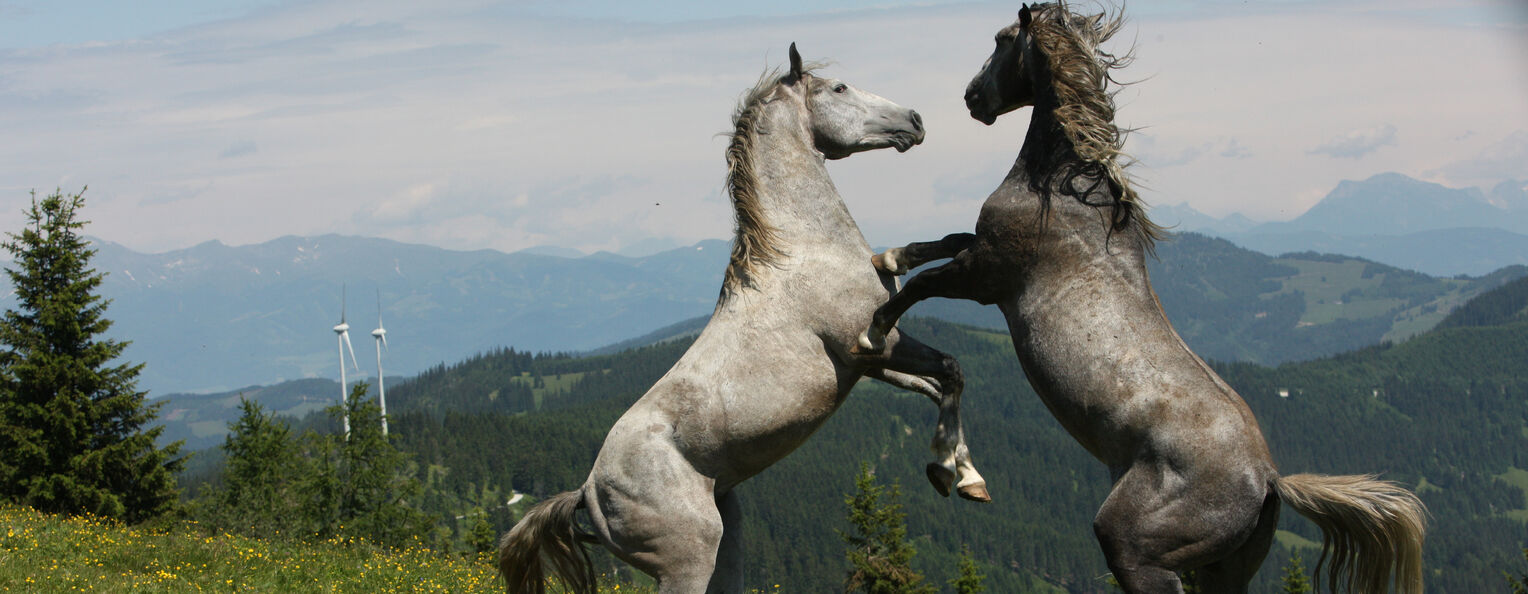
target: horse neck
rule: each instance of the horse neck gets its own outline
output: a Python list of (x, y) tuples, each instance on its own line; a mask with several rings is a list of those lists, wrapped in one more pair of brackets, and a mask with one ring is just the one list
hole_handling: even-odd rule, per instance
[(754, 141), (752, 153), (759, 205), (769, 225), (774, 228), (776, 237), (786, 246), (793, 244), (864, 240), (828, 174), (822, 154), (815, 148), (802, 106), (789, 100), (778, 100), (771, 103), (764, 111), (765, 125)]
[[(1111, 220), (1111, 206), (1093, 206), (1057, 192), (1051, 195), (1045, 216), (1050, 235), (1060, 235), (1072, 240), (1087, 244), (1094, 253), (1104, 252), (1108, 257), (1094, 262), (1110, 261), (1110, 266), (1130, 271), (1129, 276), (1149, 285), (1145, 270), (1145, 254), (1149, 251), (1129, 229), (1110, 232), (1107, 221)], [(1042, 176), (1076, 158), (1076, 154), (1055, 113), (1058, 106), (1054, 93), (1048, 89), (1037, 96), (1023, 144), (1009, 176), (1010, 181), (1027, 194), (1031, 178)], [(1109, 204), (1109, 199), (1091, 200), (1097, 204)], [(1041, 207), (1038, 199), (1033, 202), (1037, 210)]]

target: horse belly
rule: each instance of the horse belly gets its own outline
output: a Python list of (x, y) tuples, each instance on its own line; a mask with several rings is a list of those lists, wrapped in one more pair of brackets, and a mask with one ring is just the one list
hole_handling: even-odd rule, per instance
[(844, 381), (819, 340), (809, 341), (803, 337), (770, 333), (760, 335), (743, 330), (734, 335), (735, 344), (750, 344), (755, 348), (725, 351), (698, 362), (682, 362), (643, 399), (664, 411), (663, 417), (673, 426), (672, 441), (701, 473), (716, 478), (720, 489), (742, 481), (784, 457), (806, 440), (839, 406), (854, 380)]
[(761, 471), (783, 458), (804, 443), (841, 405), (848, 390), (841, 390), (830, 369), (828, 373), (803, 373), (792, 381), (768, 390), (760, 389), (746, 390), (738, 394), (726, 412), (727, 458), (737, 482)]

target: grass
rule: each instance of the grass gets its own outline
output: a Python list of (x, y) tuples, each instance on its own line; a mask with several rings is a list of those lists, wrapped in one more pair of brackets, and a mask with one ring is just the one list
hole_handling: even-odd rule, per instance
[(195, 524), (181, 524), (168, 530), (126, 526), (102, 518), (58, 516), (8, 504), (0, 506), (0, 592), (130, 592), (159, 593), (252, 591), (271, 592), (502, 592), (502, 586), (488, 557), (463, 558), (423, 548), (389, 549), (350, 538), (337, 538), (318, 543), (271, 541), (226, 534), (207, 535)]
[(1504, 512), (1505, 516), (1524, 522), (1528, 522), (1528, 470), (1521, 469), (1514, 467), (1509, 467), (1507, 471), (1495, 477), (1524, 491), (1524, 508), (1511, 510)]
[(1283, 530), (1277, 530), (1275, 536), (1278, 545), (1288, 548), (1308, 549), (1320, 551), (1321, 544), (1303, 537), (1294, 533)]
[[(459, 556), (418, 545), (397, 550), (353, 538), (333, 538), (320, 542), (260, 539), (223, 533), (211, 534), (194, 523), (167, 523), (167, 528), (129, 527), (109, 519), (48, 514), (12, 504), (0, 504), (0, 592), (35, 593), (93, 592), (172, 593), (200, 592), (359, 593), (503, 593), (492, 555)], [(653, 594), (650, 587), (609, 583), (608, 576), (600, 576), (599, 594)], [(566, 594), (554, 582), (548, 592)], [(777, 586), (753, 593), (780, 592)]]
[(531, 385), (534, 402), (537, 409), (541, 408), (545, 397), (560, 391), (565, 391), (584, 376), (585, 372), (572, 372), (565, 374), (542, 375), (543, 387), (534, 387), (534, 377), (528, 372), (523, 372), (519, 378), (515, 378), (517, 382), (526, 385)]

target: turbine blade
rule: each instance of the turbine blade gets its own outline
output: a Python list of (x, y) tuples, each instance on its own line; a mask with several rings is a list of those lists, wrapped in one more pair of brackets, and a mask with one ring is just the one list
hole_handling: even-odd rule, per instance
[(354, 369), (359, 370), (359, 367), (355, 357), (352, 343), (349, 336), (348, 331), (344, 331), (341, 335), (350, 354)]
[(384, 333), (380, 338), (381, 346), (386, 350), (390, 350), (387, 343), (386, 335)]

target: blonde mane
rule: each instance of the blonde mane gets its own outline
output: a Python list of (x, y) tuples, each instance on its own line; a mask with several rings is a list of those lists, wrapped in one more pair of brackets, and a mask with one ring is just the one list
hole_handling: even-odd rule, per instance
[(1051, 75), (1051, 86), (1059, 103), (1053, 114), (1084, 168), (1095, 170), (1106, 176), (1109, 185), (1116, 195), (1114, 225), (1116, 229), (1130, 227), (1148, 247), (1165, 234), (1163, 228), (1149, 220), (1145, 212), (1146, 206), (1137, 193), (1126, 168), (1135, 161), (1122, 150), (1126, 132), (1115, 125), (1114, 91), (1108, 89), (1110, 83), (1120, 84), (1111, 77), (1110, 72), (1128, 65), (1134, 59), (1129, 52), (1118, 56), (1102, 50), (1100, 46), (1122, 28), (1125, 19), (1117, 15), (1111, 17), (1103, 14), (1087, 17), (1073, 14), (1064, 2), (1030, 6), (1035, 13), (1028, 32), (1045, 56)]
[[(778, 68), (763, 72), (755, 86), (744, 92), (732, 117), (734, 130), (730, 135), (731, 140), (725, 154), (728, 168), (726, 188), (734, 206), (735, 234), (729, 264), (725, 272), (722, 293), (723, 299), (751, 284), (753, 275), (760, 266), (774, 265), (784, 254), (778, 242), (776, 229), (767, 222), (758, 199), (752, 149), (758, 135), (768, 132), (760, 129), (764, 107), (770, 102), (777, 88), (786, 81)], [(803, 80), (810, 80), (810, 72), (821, 65), (808, 63), (803, 70)]]

